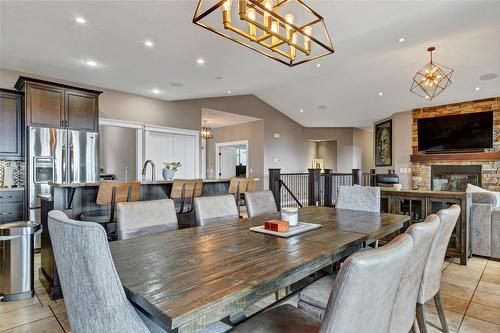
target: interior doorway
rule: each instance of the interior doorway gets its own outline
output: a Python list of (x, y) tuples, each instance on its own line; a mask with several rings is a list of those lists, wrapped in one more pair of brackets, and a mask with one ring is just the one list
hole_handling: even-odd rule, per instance
[(215, 155), (216, 167), (216, 177), (219, 179), (228, 179), (234, 177), (248, 177), (248, 140), (242, 140), (240, 141), (224, 142), (215, 144), (215, 148), (216, 157)]

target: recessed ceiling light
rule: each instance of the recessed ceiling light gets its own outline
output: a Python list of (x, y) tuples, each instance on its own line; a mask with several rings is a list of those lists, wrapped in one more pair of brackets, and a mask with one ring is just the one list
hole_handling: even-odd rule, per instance
[(197, 64), (201, 65), (205, 64), (205, 60), (202, 58), (198, 58), (197, 60)]
[(485, 74), (481, 76), (480, 75), (480, 80), (483, 80), (484, 81), (496, 79), (498, 76), (497, 74), (493, 73), (488, 73), (486, 74)]
[(328, 107), (329, 106), (323, 105), (318, 105), (318, 109), (321, 110), (326, 110)]
[(383, 92), (379, 92), (378, 94), (379, 96), (383, 96)]
[(233, 92), (230, 90), (228, 90), (227, 93), (230, 94)]
[(399, 39), (400, 44), (401, 43), (405, 42), (405, 37), (404, 39), (403, 37)]
[(475, 86), (475, 91), (479, 91), (480, 89), (480, 88), (478, 85), (476, 88)]
[(150, 40), (146, 40), (144, 43), (145, 46), (148, 47), (153, 47), (154, 45), (154, 43)]
[(85, 24), (86, 22), (86, 20), (82, 17), (77, 17), (76, 16), (75, 21), (80, 24)]
[(430, 97), (426, 95), (425, 97), (426, 99), (430, 99)]
[(316, 66), (318, 68), (322, 67), (321, 66), (321, 63), (317, 63)]
[(183, 83), (177, 82), (172, 82), (171, 81), (170, 86), (175, 87), (183, 87), (184, 85)]
[(305, 111), (302, 109), (299, 110), (301, 113)]
[(86, 60), (86, 65), (93, 67), (96, 67), (98, 65), (97, 62), (96, 62), (92, 60), (88, 60), (87, 62)]
[(160, 94), (160, 90), (158, 89), (154, 89), (151, 91), (155, 94)]

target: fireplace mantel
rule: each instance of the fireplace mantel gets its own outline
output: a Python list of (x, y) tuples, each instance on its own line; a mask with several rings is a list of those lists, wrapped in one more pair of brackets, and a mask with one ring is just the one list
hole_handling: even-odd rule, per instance
[(426, 162), (431, 162), (460, 161), (500, 161), (500, 151), (494, 151), (492, 152), (480, 152), (458, 153), (446, 153), (442, 154), (438, 153), (434, 154), (418, 154), (410, 155), (410, 161), (413, 162), (425, 163)]

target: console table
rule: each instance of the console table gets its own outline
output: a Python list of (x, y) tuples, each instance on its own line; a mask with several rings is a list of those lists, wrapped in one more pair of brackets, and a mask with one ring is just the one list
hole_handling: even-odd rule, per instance
[(391, 189), (381, 188), (381, 212), (396, 214), (402, 214), (410, 216), (410, 220), (405, 227), (407, 227), (413, 223), (421, 222), (429, 215), (457, 203), (461, 208), (461, 214), (450, 239), (446, 255), (458, 258), (460, 258), (460, 264), (465, 265), (472, 252), (470, 237), (470, 213), (472, 201), (471, 193), (461, 192), (433, 191), (403, 190), (398, 191)]

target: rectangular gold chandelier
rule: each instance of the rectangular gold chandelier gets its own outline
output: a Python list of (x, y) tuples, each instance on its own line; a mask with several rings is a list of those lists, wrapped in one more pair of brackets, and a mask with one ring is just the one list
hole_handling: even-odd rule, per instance
[[(193, 19), (193, 23), (267, 56), (291, 67), (334, 53), (333, 45), (323, 18), (301, 0), (222, 0), (209, 4), (210, 0), (199, 0)], [(220, 10), (220, 16), (216, 13)]]

